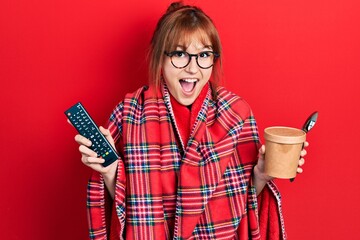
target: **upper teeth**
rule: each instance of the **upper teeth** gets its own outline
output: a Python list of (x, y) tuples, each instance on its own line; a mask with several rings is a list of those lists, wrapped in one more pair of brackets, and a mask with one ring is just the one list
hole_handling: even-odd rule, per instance
[(182, 79), (183, 81), (188, 82), (195, 82), (198, 80), (196, 79)]

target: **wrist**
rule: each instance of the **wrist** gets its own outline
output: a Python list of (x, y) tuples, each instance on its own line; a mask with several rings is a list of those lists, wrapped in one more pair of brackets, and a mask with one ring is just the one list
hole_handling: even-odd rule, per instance
[(268, 175), (263, 171), (260, 170), (258, 164), (254, 167), (254, 177), (259, 181), (265, 182), (266, 183), (274, 179), (274, 178)]
[(115, 178), (115, 177), (113, 173), (106, 172), (108, 173), (102, 173), (102, 176), (105, 182), (106, 181), (107, 182)]
[(108, 170), (101, 173), (103, 177), (104, 180), (107, 181), (111, 181), (116, 178), (115, 177), (117, 172), (117, 163), (116, 165), (112, 166), (114, 165), (109, 166), (109, 169)]
[(114, 167), (109, 170), (109, 171), (102, 173), (102, 175), (106, 188), (108, 191), (112, 199), (114, 199), (115, 195), (116, 181), (117, 167)]

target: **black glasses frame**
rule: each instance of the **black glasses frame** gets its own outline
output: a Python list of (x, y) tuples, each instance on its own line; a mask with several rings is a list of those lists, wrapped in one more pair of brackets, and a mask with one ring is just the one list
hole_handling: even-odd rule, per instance
[[(170, 52), (164, 51), (164, 54), (170, 57), (171, 62), (174, 67), (180, 69), (182, 69), (188, 66), (190, 63), (193, 57), (195, 57), (197, 65), (202, 69), (206, 69), (211, 68), (214, 64), (216, 60), (220, 55), (218, 53), (211, 51), (204, 51), (197, 54), (191, 54), (185, 51), (181, 51), (177, 50), (179, 51), (174, 51)], [(181, 67), (177, 67), (173, 62), (172, 57), (176, 54), (180, 52), (185, 53), (190, 57), (188, 58), (188, 62), (185, 66)], [(198, 58), (201, 53), (210, 53), (214, 55), (213, 63), (208, 67), (204, 67), (200, 66), (199, 61), (198, 63)]]

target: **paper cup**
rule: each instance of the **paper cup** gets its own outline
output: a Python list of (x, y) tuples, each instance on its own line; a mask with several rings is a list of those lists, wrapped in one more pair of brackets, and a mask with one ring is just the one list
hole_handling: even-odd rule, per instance
[(280, 127), (269, 127), (264, 130), (265, 146), (265, 173), (272, 177), (279, 178), (287, 179), (295, 177), (297, 172), (298, 163), (303, 145), (306, 139), (306, 133), (299, 129), (287, 127)]

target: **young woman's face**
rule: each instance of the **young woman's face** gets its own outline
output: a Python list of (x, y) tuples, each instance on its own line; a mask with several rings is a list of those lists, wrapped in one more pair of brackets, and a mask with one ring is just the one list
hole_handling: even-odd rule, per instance
[[(169, 56), (165, 56), (164, 62), (162, 68), (162, 72), (164, 80), (172, 96), (181, 104), (187, 106), (191, 105), (199, 95), (202, 89), (207, 83), (211, 76), (212, 71), (212, 67), (205, 69), (199, 67), (196, 61), (195, 57), (192, 57), (190, 63), (186, 67), (182, 68), (178, 68), (174, 67)], [(184, 51), (190, 54), (197, 54), (208, 51), (212, 51), (211, 45), (207, 46), (202, 44), (200, 40), (193, 38), (189, 45), (179, 44), (176, 49), (178, 51)]]

